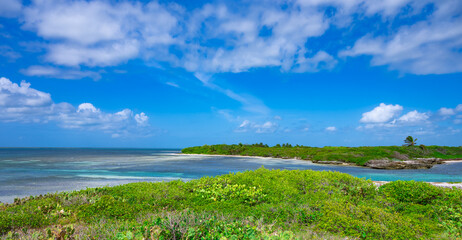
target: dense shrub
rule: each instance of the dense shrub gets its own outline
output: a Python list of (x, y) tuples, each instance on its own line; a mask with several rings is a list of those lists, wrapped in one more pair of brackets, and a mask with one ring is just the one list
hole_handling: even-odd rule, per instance
[(429, 204), (443, 197), (444, 193), (443, 189), (424, 182), (408, 181), (395, 181), (384, 185), (380, 187), (380, 192), (386, 196), (391, 197), (401, 202), (423, 204)]
[(323, 148), (299, 146), (294, 147), (289, 144), (278, 145), (270, 147), (259, 144), (247, 145), (243, 144), (235, 145), (228, 145), (223, 144), (219, 145), (208, 145), (184, 148), (181, 152), (191, 154), (209, 154), (232, 155), (240, 155), (285, 158), (292, 158), (305, 159), (315, 161), (341, 161), (354, 163), (358, 165), (363, 165), (370, 160), (377, 159), (393, 159), (406, 160), (409, 158), (434, 158), (434, 157), (446, 159), (455, 158), (462, 158), (462, 147), (425, 146), (425, 148), (418, 146), (407, 147), (405, 146), (390, 146), (368, 147), (323, 147)]
[[(112, 187), (95, 188), (79, 191), (47, 195), (39, 198), (23, 199), (14, 204), (0, 205), (0, 231), (5, 236), (20, 236), (20, 238), (29, 238), (33, 235), (47, 237), (47, 229), (55, 233), (72, 230), (73, 234), (82, 238), (149, 239), (282, 239), (291, 239), (300, 236), (321, 236), (325, 233), (334, 238), (345, 236), (364, 239), (416, 239), (425, 238), (432, 239), (444, 237), (453, 238), (461, 235), (462, 199), (462, 191), (454, 189), (442, 189), (424, 183), (399, 181), (386, 184), (377, 189), (372, 182), (341, 173), (304, 170), (269, 170), (262, 168), (257, 170), (204, 178), (187, 182), (178, 181), (155, 183), (134, 183)], [(306, 235), (307, 231), (314, 234)]]

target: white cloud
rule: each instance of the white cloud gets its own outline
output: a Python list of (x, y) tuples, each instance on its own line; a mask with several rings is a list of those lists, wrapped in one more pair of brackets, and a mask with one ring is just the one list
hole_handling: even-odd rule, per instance
[(92, 47), (70, 44), (59, 44), (51, 45), (47, 58), (50, 61), (58, 65), (71, 66), (85, 65), (90, 66), (109, 66), (118, 64), (138, 56), (139, 52), (139, 42), (136, 40), (131, 40), (127, 41), (121, 41), (103, 45), (103, 46)]
[(51, 100), (50, 94), (46, 93), (30, 88), (30, 84), (24, 81), (21, 82), (20, 85), (13, 83), (8, 79), (2, 77), (0, 80), (0, 106), (8, 108), (15, 107), (40, 107), (50, 105), (52, 101)]
[(104, 112), (97, 108), (92, 103), (82, 103), (76, 108), (68, 103), (54, 103), (50, 94), (31, 88), (29, 83), (23, 81), (19, 85), (10, 81), (10, 80), (2, 77), (0, 80), (0, 121), (7, 122), (34, 122), (39, 123), (54, 122), (64, 128), (88, 130), (98, 130), (110, 134), (115, 134), (118, 136), (129, 135), (133, 133), (138, 133), (141, 129), (139, 128), (148, 126), (148, 117), (143, 113), (135, 115), (129, 108), (115, 113), (110, 113)]
[[(179, 64), (190, 71), (215, 73), (220, 72), (243, 72), (253, 68), (266, 67), (278, 67), (283, 71), (306, 72), (314, 72), (323, 69), (330, 69), (338, 63), (333, 57), (324, 51), (314, 52), (309, 51), (305, 45), (308, 38), (322, 35), (329, 26), (328, 20), (324, 17), (324, 13), (314, 8), (300, 8), (295, 5), (289, 4), (287, 8), (283, 10), (276, 4), (268, 4), (264, 3), (250, 4), (242, 12), (243, 8), (236, 9), (220, 4), (208, 4), (188, 18), (187, 28), (188, 32), (185, 36), (185, 41), (189, 43), (184, 45), (182, 49), (186, 55), (179, 59)], [(269, 34), (260, 35), (265, 28)], [(199, 29), (205, 33), (199, 35)], [(217, 40), (223, 44), (216, 45)], [(207, 42), (216, 42), (211, 44)]]
[(455, 115), (455, 110), (450, 108), (443, 107), (438, 110), (439, 115), (444, 116), (450, 116)]
[(80, 0), (69, 2), (54, 0), (36, 0), (30, 5), (24, 9), (24, 29), (35, 31), (40, 37), (52, 41), (48, 48), (47, 60), (58, 65), (75, 66), (81, 65), (92, 66), (108, 66), (118, 64), (134, 58), (139, 57), (141, 49), (159, 48), (159, 52), (166, 46), (176, 41), (173, 36), (177, 26), (177, 19), (164, 7), (156, 2), (145, 4), (137, 2), (122, 2), (112, 4), (106, 1), (86, 1)]
[(462, 112), (462, 104), (461, 104), (457, 105), (457, 107), (455, 109), (455, 111), (460, 112)]
[(245, 128), (250, 125), (250, 121), (248, 120), (244, 120), (239, 126), (239, 128)]
[[(391, 22), (396, 16), (407, 18), (424, 13), (429, 15), (415, 24), (403, 24), (388, 37), (379, 34), (363, 36), (351, 48), (338, 54), (344, 56), (372, 55), (372, 65), (388, 65), (393, 69), (416, 74), (442, 74), (462, 71), (461, 55), (462, 39), (460, 8), (457, 0), (432, 1), (394, 0), (371, 1), (359, 0), (329, 0), (325, 1), (311, 0), (279, 1), (275, 3), (270, 1), (245, 1), (239, 4), (216, 3), (206, 4), (189, 12), (176, 3), (163, 4), (153, 1), (146, 3), (131, 1), (114, 2), (101, 0), (85, 1), (34, 0), (23, 11), (23, 28), (32, 31), (50, 43), (45, 59), (54, 64), (69, 66), (112, 66), (140, 57), (150, 62), (165, 62), (175, 67), (182, 67), (189, 71), (211, 74), (225, 72), (242, 72), (261, 67), (275, 67), (282, 71), (299, 72), (313, 72), (333, 68), (337, 65), (336, 54), (307, 44), (309, 39), (321, 36), (331, 27), (349, 30), (353, 16), (380, 17)], [(17, 12), (21, 10), (21, 2), (16, 0), (0, 0), (6, 12)], [(428, 14), (423, 9), (431, 3), (434, 7)], [(325, 15), (332, 8), (333, 15)]]
[(95, 80), (101, 79), (101, 75), (97, 72), (88, 71), (84, 71), (77, 69), (64, 69), (55, 67), (34, 65), (20, 71), (27, 76), (49, 77), (63, 79), (74, 79), (91, 78)]
[(424, 20), (418, 22), (412, 25), (405, 25), (399, 28), (395, 33), (388, 37), (367, 35), (358, 40), (351, 49), (341, 52), (339, 56), (347, 56), (372, 55), (371, 65), (388, 65), (391, 69), (395, 69), (405, 73), (422, 74), (442, 74), (458, 72), (462, 71), (462, 62), (458, 60), (462, 59), (462, 27), (462, 18), (457, 2), (451, 0), (434, 2), (435, 7), (435, 11)]
[(248, 120), (244, 120), (235, 131), (238, 132), (247, 132), (251, 131), (257, 133), (272, 133), (276, 131), (278, 127), (278, 124), (274, 122), (268, 121), (265, 122), (260, 124)]
[(406, 123), (415, 123), (424, 122), (428, 120), (429, 119), (429, 115), (426, 113), (419, 113), (419, 112), (415, 110), (410, 112), (400, 117), (398, 120)]
[(15, 17), (20, 13), (22, 6), (21, 0), (0, 0), (0, 17)]
[(79, 105), (77, 109), (77, 113), (90, 113), (88, 114), (96, 113), (100, 113), (100, 110), (95, 108), (91, 103), (83, 103)]
[(328, 131), (332, 132), (337, 131), (337, 128), (334, 126), (329, 126), (328, 128), (327, 126), (325, 130)]
[(392, 105), (392, 104), (389, 105), (382, 103), (377, 107), (375, 107), (372, 111), (368, 112), (362, 114), (362, 119), (361, 117), (360, 122), (365, 123), (384, 123), (389, 121), (400, 113), (403, 109), (403, 107), (397, 104), (396, 105)]
[(149, 118), (148, 117), (143, 111), (142, 113), (138, 114), (135, 115), (135, 119), (138, 125), (142, 126), (147, 124)]
[(166, 84), (173, 87), (178, 88), (179, 88), (179, 85), (177, 83), (171, 82), (167, 82), (164, 84)]
[[(441, 118), (444, 120), (448, 119), (462, 111), (462, 104), (460, 104), (455, 107), (456, 108), (449, 108), (443, 107), (438, 110), (438, 114), (443, 117)], [(460, 121), (458, 119), (455, 119), (454, 121), (457, 125)], [(459, 115), (455, 117), (457, 118), (461, 115)]]
[(393, 16), (397, 14), (408, 4), (411, 8), (408, 14), (411, 14), (413, 9), (415, 11), (420, 9), (427, 1), (398, 0), (299, 0), (295, 2), (297, 2), (300, 6), (305, 7), (309, 7), (334, 6), (339, 9), (339, 14), (352, 14), (355, 12), (360, 12), (366, 15), (370, 16), (379, 13), (384, 16), (388, 17)]

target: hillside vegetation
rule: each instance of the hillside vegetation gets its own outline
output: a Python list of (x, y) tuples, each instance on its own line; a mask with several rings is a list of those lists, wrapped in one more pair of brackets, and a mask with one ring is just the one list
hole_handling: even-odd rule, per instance
[(208, 154), (231, 155), (256, 156), (266, 157), (287, 158), (295, 158), (307, 160), (312, 160), (313, 162), (322, 161), (340, 161), (354, 163), (358, 165), (363, 165), (370, 160), (384, 159), (399, 160), (405, 160), (417, 158), (436, 158), (449, 159), (462, 158), (462, 147), (432, 146), (389, 146), (367, 147), (325, 147), (321, 148), (315, 147), (298, 146), (293, 146), (289, 144), (278, 145), (270, 147), (261, 143), (250, 145), (241, 144), (233, 145), (209, 145), (190, 147), (182, 149), (182, 153), (193, 154)]
[(456, 239), (462, 236), (462, 191), (455, 189), (443, 189), (421, 182), (411, 182), (398, 181), (386, 184), (378, 188), (369, 180), (360, 179), (344, 173), (304, 170), (269, 170), (261, 168), (257, 170), (206, 178), (186, 182), (178, 181), (153, 183), (149, 182), (134, 183), (112, 187), (94, 188), (80, 191), (66, 192), (16, 200), (14, 204), (0, 205), (0, 234), (2, 239), (41, 239), (45, 238), (66, 239), (344, 239), (347, 235), (349, 239)]

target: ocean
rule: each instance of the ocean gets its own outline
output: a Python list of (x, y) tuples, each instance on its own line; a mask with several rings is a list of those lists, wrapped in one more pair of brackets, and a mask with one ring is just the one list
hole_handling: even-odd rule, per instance
[(310, 169), (322, 171), (336, 171), (350, 174), (357, 177), (379, 181), (410, 180), (438, 182), (462, 182), (462, 162), (437, 165), (430, 169), (408, 170), (381, 170), (350, 166), (321, 165), (301, 160), (251, 157), (209, 156), (199, 155), (181, 155), (180, 150), (170, 149), (105, 149), (83, 148), (0, 148), (0, 202), (10, 203), (16, 198), (43, 194), (51, 192), (77, 190), (90, 187), (109, 186), (141, 181), (161, 181), (182, 180), (186, 181), (206, 176), (211, 176), (256, 169), (263, 167), (270, 169)]

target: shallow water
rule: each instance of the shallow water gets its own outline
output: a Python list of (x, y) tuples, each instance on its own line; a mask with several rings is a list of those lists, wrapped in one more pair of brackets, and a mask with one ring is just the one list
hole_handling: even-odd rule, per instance
[(0, 148), (0, 202), (12, 202), (15, 197), (22, 197), (60, 191), (84, 189), (90, 187), (121, 184), (140, 181), (167, 181), (179, 179), (188, 180), (199, 178), (203, 176), (211, 176), (256, 169), (262, 166), (268, 169), (308, 169), (344, 172), (358, 177), (380, 181), (407, 180), (442, 182), (462, 182), (462, 163), (455, 163), (436, 165), (431, 169), (409, 170), (379, 170), (360, 167), (312, 164), (310, 161), (264, 158), (188, 155), (180, 155), (180, 150), (144, 149), (112, 149), (44, 148)]

